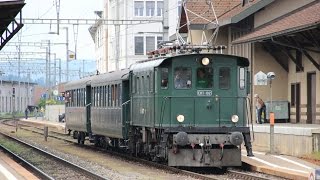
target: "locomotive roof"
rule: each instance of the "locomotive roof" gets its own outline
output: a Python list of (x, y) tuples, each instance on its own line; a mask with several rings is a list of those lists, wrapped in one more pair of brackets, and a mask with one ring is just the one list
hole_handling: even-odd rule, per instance
[(165, 60), (170, 59), (175, 57), (188, 56), (202, 56), (206, 55), (215, 56), (225, 56), (236, 57), (238, 66), (246, 67), (249, 66), (249, 61), (247, 58), (239, 56), (229, 55), (223, 54), (205, 53), (198, 53), (196, 54), (179, 54), (172, 56), (167, 56), (161, 57), (154, 59), (152, 59), (145, 61), (138, 62), (130, 66), (130, 71), (140, 71), (148, 69), (152, 69), (162, 64)]

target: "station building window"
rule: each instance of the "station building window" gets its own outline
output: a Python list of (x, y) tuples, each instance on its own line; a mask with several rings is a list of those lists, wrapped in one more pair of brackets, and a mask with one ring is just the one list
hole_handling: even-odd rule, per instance
[(142, 1), (135, 1), (134, 4), (134, 8), (135, 16), (143, 16), (144, 8), (144, 2)]

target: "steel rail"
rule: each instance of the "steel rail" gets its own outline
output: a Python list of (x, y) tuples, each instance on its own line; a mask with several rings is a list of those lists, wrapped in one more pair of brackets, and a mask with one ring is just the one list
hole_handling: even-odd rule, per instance
[(73, 163), (63, 159), (55, 155), (45, 151), (39, 148), (32, 145), (21, 140), (11, 136), (5, 133), (1, 132), (0, 133), (0, 134), (6, 137), (19, 143), (29, 147), (43, 154), (44, 155), (54, 159), (64, 164), (70, 168), (74, 170), (82, 173), (90, 177), (91, 178), (99, 180), (104, 180), (107, 179), (99, 175), (87, 170), (84, 168), (77, 165)]
[(4, 153), (9, 155), (13, 160), (21, 165), (25, 168), (33, 173), (38, 177), (42, 179), (49, 180), (54, 180), (54, 178), (50, 176), (36, 167), (30, 163), (28, 162), (24, 159), (11, 151), (2, 145), (0, 143), (0, 149), (3, 150)]

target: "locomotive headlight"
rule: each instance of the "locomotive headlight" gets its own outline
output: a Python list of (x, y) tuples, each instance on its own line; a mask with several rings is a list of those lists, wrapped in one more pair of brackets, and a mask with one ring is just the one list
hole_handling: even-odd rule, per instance
[(177, 117), (177, 121), (181, 123), (184, 122), (184, 116), (182, 115), (178, 115)]
[(209, 58), (205, 57), (204, 58), (203, 57), (201, 61), (202, 65), (207, 66), (210, 62)]
[(232, 115), (231, 120), (233, 123), (237, 123), (239, 120), (239, 119), (238, 115)]

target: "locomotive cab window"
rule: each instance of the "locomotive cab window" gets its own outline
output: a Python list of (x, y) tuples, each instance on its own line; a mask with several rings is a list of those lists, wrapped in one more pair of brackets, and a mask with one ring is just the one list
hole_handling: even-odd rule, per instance
[(231, 82), (230, 75), (230, 68), (226, 67), (222, 67), (221, 69), (220, 67), (219, 74), (219, 88), (222, 89), (229, 89), (230, 87), (230, 80)]
[(205, 67), (207, 68), (198, 68), (197, 71), (197, 88), (212, 88), (213, 76), (213, 70), (210, 66), (209, 68)]
[(191, 87), (191, 79), (192, 79), (191, 75), (192, 73), (191, 68), (178, 67), (180, 68), (175, 68), (174, 75), (174, 87), (177, 89), (190, 89)]
[(163, 89), (167, 89), (168, 87), (168, 68), (161, 68), (161, 88)]
[(241, 90), (245, 89), (245, 69), (244, 68), (240, 68), (239, 71), (239, 87)]

